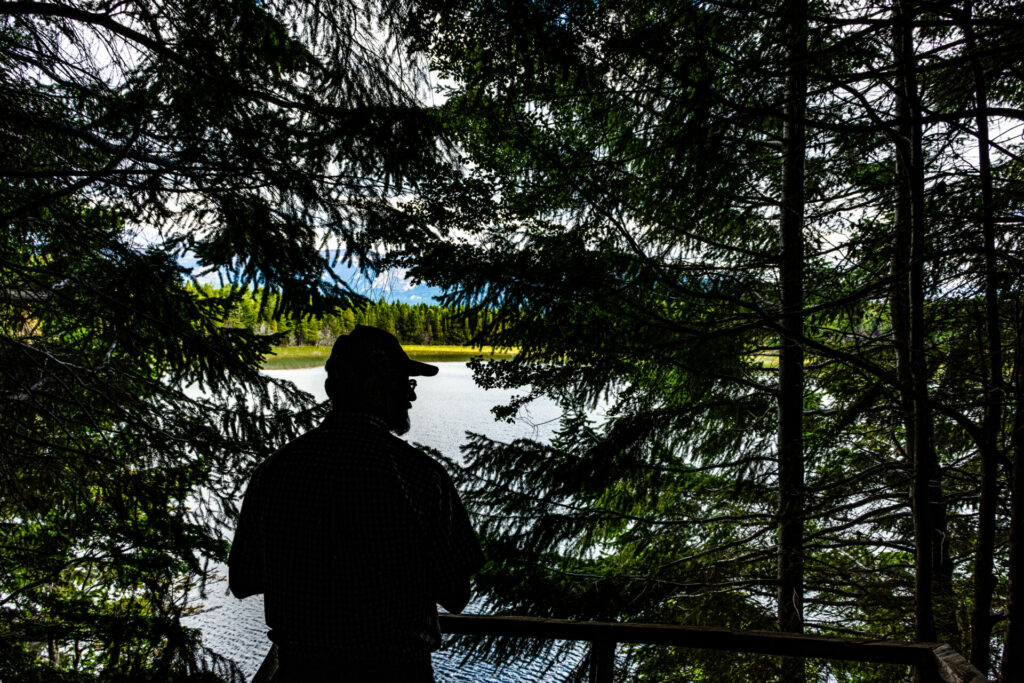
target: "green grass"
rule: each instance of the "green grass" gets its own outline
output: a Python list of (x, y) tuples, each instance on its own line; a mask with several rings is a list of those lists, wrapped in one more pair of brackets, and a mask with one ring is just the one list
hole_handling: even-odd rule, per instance
[[(498, 358), (513, 358), (517, 351), (506, 349), (495, 349), (491, 347), (476, 348), (476, 347), (448, 345), (402, 345), (405, 352), (413, 359), (426, 362), (443, 362), (447, 361), (464, 362), (474, 357), (483, 355)], [(265, 357), (263, 368), (275, 370), (315, 367), (324, 365), (330, 354), (331, 346), (291, 346), (289, 347), (274, 347), (273, 354)]]

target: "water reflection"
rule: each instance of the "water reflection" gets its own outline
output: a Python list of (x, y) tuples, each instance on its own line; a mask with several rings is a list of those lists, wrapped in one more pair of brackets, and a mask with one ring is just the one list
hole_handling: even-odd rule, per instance
[[(485, 391), (474, 384), (469, 366), (461, 362), (438, 362), (439, 374), (431, 378), (421, 378), (416, 391), (418, 398), (411, 411), (412, 429), (403, 439), (431, 447), (456, 460), (460, 460), (459, 448), (467, 431), (484, 434), (497, 440), (508, 441), (518, 438), (531, 438), (547, 442), (557, 426), (558, 408), (550, 399), (535, 400), (514, 424), (496, 421), (490, 409), (507, 401), (517, 392), (494, 389)], [(263, 616), (262, 596), (257, 596), (240, 601), (228, 593), (226, 580), (227, 568), (222, 565), (216, 569), (220, 579), (208, 587), (207, 599), (201, 602), (209, 611), (188, 619), (188, 625), (202, 630), (206, 644), (219, 653), (235, 660), (249, 679), (254, 675), (269, 648)], [(437, 682), (475, 682), (504, 683), (561, 680), (582, 656), (579, 650), (569, 661), (553, 665), (546, 660), (522, 661), (500, 671), (484, 663), (462, 666), (457, 653), (434, 653), (433, 660)], [(290, 381), (320, 400), (327, 399), (323, 384), (327, 374), (322, 367), (305, 369), (267, 371), (268, 375)], [(478, 606), (470, 604), (465, 613), (478, 612)]]

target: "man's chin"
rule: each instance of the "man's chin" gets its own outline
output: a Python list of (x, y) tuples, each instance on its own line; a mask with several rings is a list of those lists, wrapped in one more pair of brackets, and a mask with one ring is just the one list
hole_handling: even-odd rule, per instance
[(411, 422), (408, 412), (403, 412), (402, 414), (390, 416), (388, 420), (388, 426), (391, 432), (400, 436), (409, 432), (411, 427)]

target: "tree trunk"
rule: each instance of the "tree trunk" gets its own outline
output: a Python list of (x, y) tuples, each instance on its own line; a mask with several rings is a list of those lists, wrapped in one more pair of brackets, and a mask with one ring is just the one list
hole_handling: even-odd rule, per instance
[[(951, 565), (947, 540), (940, 467), (934, 445), (933, 415), (929, 399), (929, 375), (926, 361), (924, 303), (924, 264), (927, 245), (925, 227), (923, 128), (917, 82), (912, 2), (896, 0), (895, 23), (897, 143), (897, 187), (893, 274), (896, 280), (905, 279), (903, 283), (894, 284), (894, 291), (901, 299), (892, 303), (893, 320), (909, 459), (913, 467), (911, 499), (915, 533), (915, 627), (917, 640), (935, 641), (940, 633), (947, 639), (956, 631), (952, 597)], [(941, 596), (943, 607), (937, 628), (935, 606), (936, 596)]]
[(992, 180), (990, 160), (986, 84), (972, 24), (972, 1), (966, 0), (964, 31), (967, 41), (974, 81), (980, 181), (982, 192), (982, 214), (985, 290), (985, 307), (988, 371), (981, 442), (979, 446), (981, 477), (977, 542), (975, 547), (974, 596), (971, 618), (971, 663), (984, 674), (988, 674), (990, 662), (990, 644), (992, 625), (991, 610), (995, 579), (993, 575), (999, 446), (1004, 386), (999, 317), (998, 266), (996, 256)]
[[(1009, 587), (1006, 634), (1002, 662), (1002, 681), (1024, 680), (1024, 312), (1018, 311), (1015, 327), (1013, 396), (1015, 410), (1011, 443), (1014, 455), (1012, 464), (1009, 572)], [(1018, 305), (1024, 309), (1024, 301), (1019, 298)]]
[[(780, 631), (803, 633), (803, 552), (804, 521), (803, 402), (804, 386), (803, 349), (799, 340), (803, 334), (803, 271), (804, 243), (803, 236), (805, 143), (807, 10), (807, 0), (787, 0), (785, 8), (788, 63), (786, 89), (780, 234), (781, 338), (779, 366), (778, 442), (779, 495), (778, 524), (778, 614)], [(803, 660), (792, 658), (783, 660), (783, 679), (789, 681), (803, 680)]]

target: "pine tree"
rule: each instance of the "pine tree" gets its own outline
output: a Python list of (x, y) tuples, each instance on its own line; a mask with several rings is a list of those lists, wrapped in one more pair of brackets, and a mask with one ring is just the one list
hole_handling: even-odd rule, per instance
[[(250, 315), (276, 326), (281, 315), (318, 314), (359, 299), (332, 274), (326, 243), (340, 243), (361, 267), (405, 231), (393, 221), (393, 198), (420, 174), (434, 175), (434, 123), (413, 97), (412, 84), (398, 80), (406, 54), (395, 40), (405, 5), (334, 2), (214, 2), (6, 3), (0, 9), (0, 99), (2, 162), (0, 166), (0, 427), (5, 441), (0, 463), (0, 545), (4, 547), (0, 584), (0, 679), (185, 679), (214, 666), (218, 675), (239, 677), (229, 664), (204, 655), (196, 633), (180, 626), (189, 584), (203, 577), (208, 560), (224, 560), (240, 489), (254, 466), (279, 444), (313, 424), (324, 409), (290, 385), (259, 374), (260, 363), (276, 338), (250, 333)], [(193, 262), (197, 273), (222, 276), (226, 289), (184, 285)], [(256, 286), (263, 292), (258, 303), (246, 299)]]
[[(994, 315), (1015, 301), (1003, 291), (985, 300), (986, 251), (1014, 250), (1012, 179), (1019, 171), (1019, 144), (987, 145), (1001, 157), (1003, 227), (987, 243), (977, 217), (988, 214), (963, 149), (978, 150), (979, 125), (965, 24), (990, 40), (981, 81), (997, 90), (986, 109), (1020, 116), (1012, 64), (1020, 53), (1010, 6), (979, 2), (970, 20), (915, 3), (811, 3), (807, 15), (808, 94), (802, 114), (785, 92), (785, 76), (795, 68), (792, 3), (664, 6), (637, 2), (512, 6), (469, 1), (446, 6), (422, 32), (437, 68), (456, 85), (442, 112), (474, 172), (437, 183), (424, 217), (459, 237), (417, 253), (409, 265), (420, 279), (446, 289), (446, 305), (495, 309), (495, 342), (523, 348), (517, 361), (477, 365), (478, 382), (526, 392), (500, 414), (511, 417), (530, 396), (547, 394), (564, 406), (563, 428), (552, 445), (471, 438), (460, 480), (481, 517), (494, 562), (480, 579), (495, 609), (542, 615), (769, 628), (786, 607), (776, 603), (777, 431), (770, 417), (782, 400), (801, 423), (804, 498), (786, 518), (803, 515), (802, 551), (805, 627), (821, 632), (946, 639), (966, 651), (967, 634), (956, 629), (957, 598), (990, 591), (966, 568), (990, 546), (978, 534), (991, 515), (1008, 532), (1005, 496), (979, 517), (975, 503), (986, 430), (994, 430), (992, 340), (1007, 348), (1014, 337), (1008, 316)], [(758, 679), (775, 666), (642, 648), (632, 651), (631, 675)], [(802, 188), (803, 216), (802, 297), (787, 298), (799, 325), (778, 322), (778, 216)], [(785, 182), (781, 152), (793, 146), (787, 122), (806, 129), (805, 182)], [(779, 382), (779, 338), (803, 353), (801, 391)], [(607, 420), (593, 425), (584, 417), (605, 396), (613, 403)], [(890, 678), (904, 674), (849, 664), (850, 676)], [(993, 566), (1007, 566), (1006, 548), (999, 548)]]

